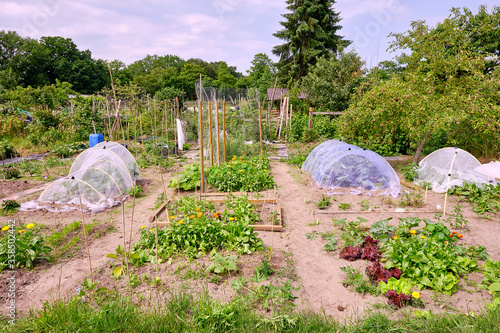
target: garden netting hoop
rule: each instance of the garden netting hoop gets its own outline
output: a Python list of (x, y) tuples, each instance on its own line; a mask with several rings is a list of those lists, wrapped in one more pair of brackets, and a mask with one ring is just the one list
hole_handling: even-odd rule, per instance
[(391, 195), (395, 197), (400, 194), (401, 188), (399, 179), (395, 171), (383, 157), (372, 151), (361, 148), (338, 140), (329, 140), (319, 145), (311, 152), (306, 160), (303, 164), (302, 169), (310, 174), (319, 187), (332, 189), (343, 188), (350, 188), (354, 192), (359, 193), (359, 191), (374, 191), (381, 195)]

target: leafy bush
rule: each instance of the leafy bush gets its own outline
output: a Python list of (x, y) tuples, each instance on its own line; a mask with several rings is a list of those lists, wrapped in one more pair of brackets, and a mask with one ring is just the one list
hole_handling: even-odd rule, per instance
[[(45, 245), (45, 239), (41, 234), (40, 229), (33, 224), (29, 224), (22, 228), (16, 228), (8, 225), (3, 228), (0, 235), (0, 271), (2, 271), (6, 268), (13, 270), (16, 268), (32, 268), (36, 260), (51, 260), (50, 253), (52, 250), (49, 246)], [(12, 248), (11, 243), (9, 240), (15, 238), (15, 250), (13, 256), (11, 250)]]
[(17, 153), (14, 147), (11, 143), (6, 140), (0, 140), (0, 158), (1, 160), (17, 156)]
[(129, 188), (128, 193), (131, 197), (139, 198), (140, 197), (144, 194), (144, 191), (142, 187), (143, 186), (137, 185)]
[(1, 207), (1, 212), (7, 214), (13, 213), (17, 211), (20, 206), (20, 205), (17, 201), (13, 200), (6, 200), (2, 202)]
[(234, 155), (231, 161), (223, 164), (220, 167), (216, 166), (210, 167), (207, 174), (207, 182), (213, 185), (219, 190), (224, 192), (237, 191), (258, 191), (272, 188), (275, 184), (271, 173), (269, 159), (265, 156), (259, 156), (251, 158), (247, 158), (244, 156), (237, 158)]
[(187, 191), (193, 190), (201, 186), (201, 175), (200, 170), (199, 163), (196, 162), (191, 164), (184, 166), (184, 171), (179, 174), (178, 178), (172, 178), (169, 183), (168, 187), (170, 188), (181, 189)]
[(15, 179), (20, 177), (20, 173), (19, 169), (12, 165), (7, 165), (9, 166), (1, 167), (0, 169), (0, 173), (4, 179)]
[(23, 172), (27, 173), (31, 176), (39, 174), (42, 170), (42, 165), (40, 164), (36, 161), (29, 161), (28, 159), (24, 159), (20, 164), (19, 162), (19, 167)]
[(62, 158), (66, 158), (74, 155), (81, 152), (89, 147), (88, 146), (87, 144), (82, 142), (79, 142), (75, 143), (56, 146), (52, 148), (51, 152), (55, 154), (59, 157)]
[(403, 167), (403, 176), (405, 180), (412, 183), (417, 176), (417, 171), (418, 165), (414, 163), (409, 163), (407, 166)]

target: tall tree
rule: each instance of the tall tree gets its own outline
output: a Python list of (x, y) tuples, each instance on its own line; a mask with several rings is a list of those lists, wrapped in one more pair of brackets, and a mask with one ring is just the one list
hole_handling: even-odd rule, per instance
[(319, 57), (331, 53), (335, 53), (340, 49), (349, 45), (350, 41), (345, 40), (337, 32), (342, 28), (338, 24), (340, 20), (339, 14), (333, 10), (334, 0), (287, 0), (287, 8), (290, 12), (282, 15), (286, 20), (280, 23), (284, 28), (273, 35), (286, 43), (273, 47), (272, 53), (280, 57), (277, 64), (281, 80), (291, 84), (291, 81), (299, 80), (306, 75), (309, 67), (315, 64)]

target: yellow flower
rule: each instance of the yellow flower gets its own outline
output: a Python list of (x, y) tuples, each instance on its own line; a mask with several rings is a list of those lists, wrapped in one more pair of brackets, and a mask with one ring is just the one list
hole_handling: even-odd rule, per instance
[(23, 233), (27, 230), (19, 230), (18, 233), (22, 234)]
[(175, 216), (171, 215), (173, 216), (170, 216), (170, 219), (173, 220), (175, 219)]
[(245, 170), (241, 169), (240, 168), (240, 172), (243, 172)]
[(182, 224), (183, 222), (181, 219), (179, 222), (178, 220), (178, 224)]
[(416, 233), (416, 231), (414, 230), (410, 230), (410, 233), (413, 235), (417, 234)]
[(230, 217), (229, 220), (232, 221), (235, 219), (232, 217)]
[(201, 212), (199, 212), (197, 215), (198, 219), (199, 218), (204, 214)]
[(425, 236), (421, 235), (420, 237), (421, 239), (425, 239)]
[(34, 224), (29, 224), (25, 227), (28, 229), (30, 229), (34, 227), (36, 225)]
[(192, 219), (194, 218), (194, 215), (191, 215), (189, 216), (191, 220)]
[(413, 291), (412, 296), (417, 299), (420, 298), (420, 294), (418, 292), (414, 292)]
[(8, 231), (10, 228), (8, 225), (4, 227), (0, 230), (4, 231)]
[(399, 237), (397, 235), (392, 238), (395, 240), (397, 240)]
[(200, 211), (200, 208), (195, 208), (195, 211)]
[(144, 225), (139, 228), (144, 229), (147, 227)]
[(448, 244), (448, 241), (444, 241), (444, 244)]

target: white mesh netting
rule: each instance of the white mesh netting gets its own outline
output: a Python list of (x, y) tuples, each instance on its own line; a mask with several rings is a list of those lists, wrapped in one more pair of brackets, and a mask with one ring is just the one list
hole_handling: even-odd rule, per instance
[(460, 186), (465, 182), (470, 184), (474, 183), (478, 185), (490, 183), (490, 179), (477, 159), (472, 155), (466, 151), (459, 148), (448, 147), (437, 150), (426, 157), (420, 163), (417, 172), (417, 176), (414, 182), (420, 185), (424, 182), (430, 183), (434, 192), (440, 193), (444, 193), (449, 189), (455, 186)]
[(399, 179), (395, 171), (384, 158), (372, 151), (362, 149), (358, 147), (336, 140), (331, 140), (323, 143), (316, 147), (309, 155), (302, 167), (302, 170), (308, 171), (319, 187), (328, 188), (346, 188), (363, 190), (367, 191), (378, 190), (387, 190), (379, 194), (391, 195), (395, 197), (399, 194), (401, 189)]
[(21, 205), (20, 210), (46, 209), (52, 211), (64, 212), (76, 209), (73, 205), (79, 206), (80, 200), (91, 212), (95, 213), (115, 205), (127, 194), (127, 190), (134, 185), (136, 180), (140, 178), (138, 165), (133, 157), (127, 149), (121, 145), (114, 142), (102, 142), (94, 147), (86, 150), (79, 155), (72, 164), (69, 175), (54, 182), (41, 194), (38, 200), (41, 204), (34, 202), (29, 202)]

